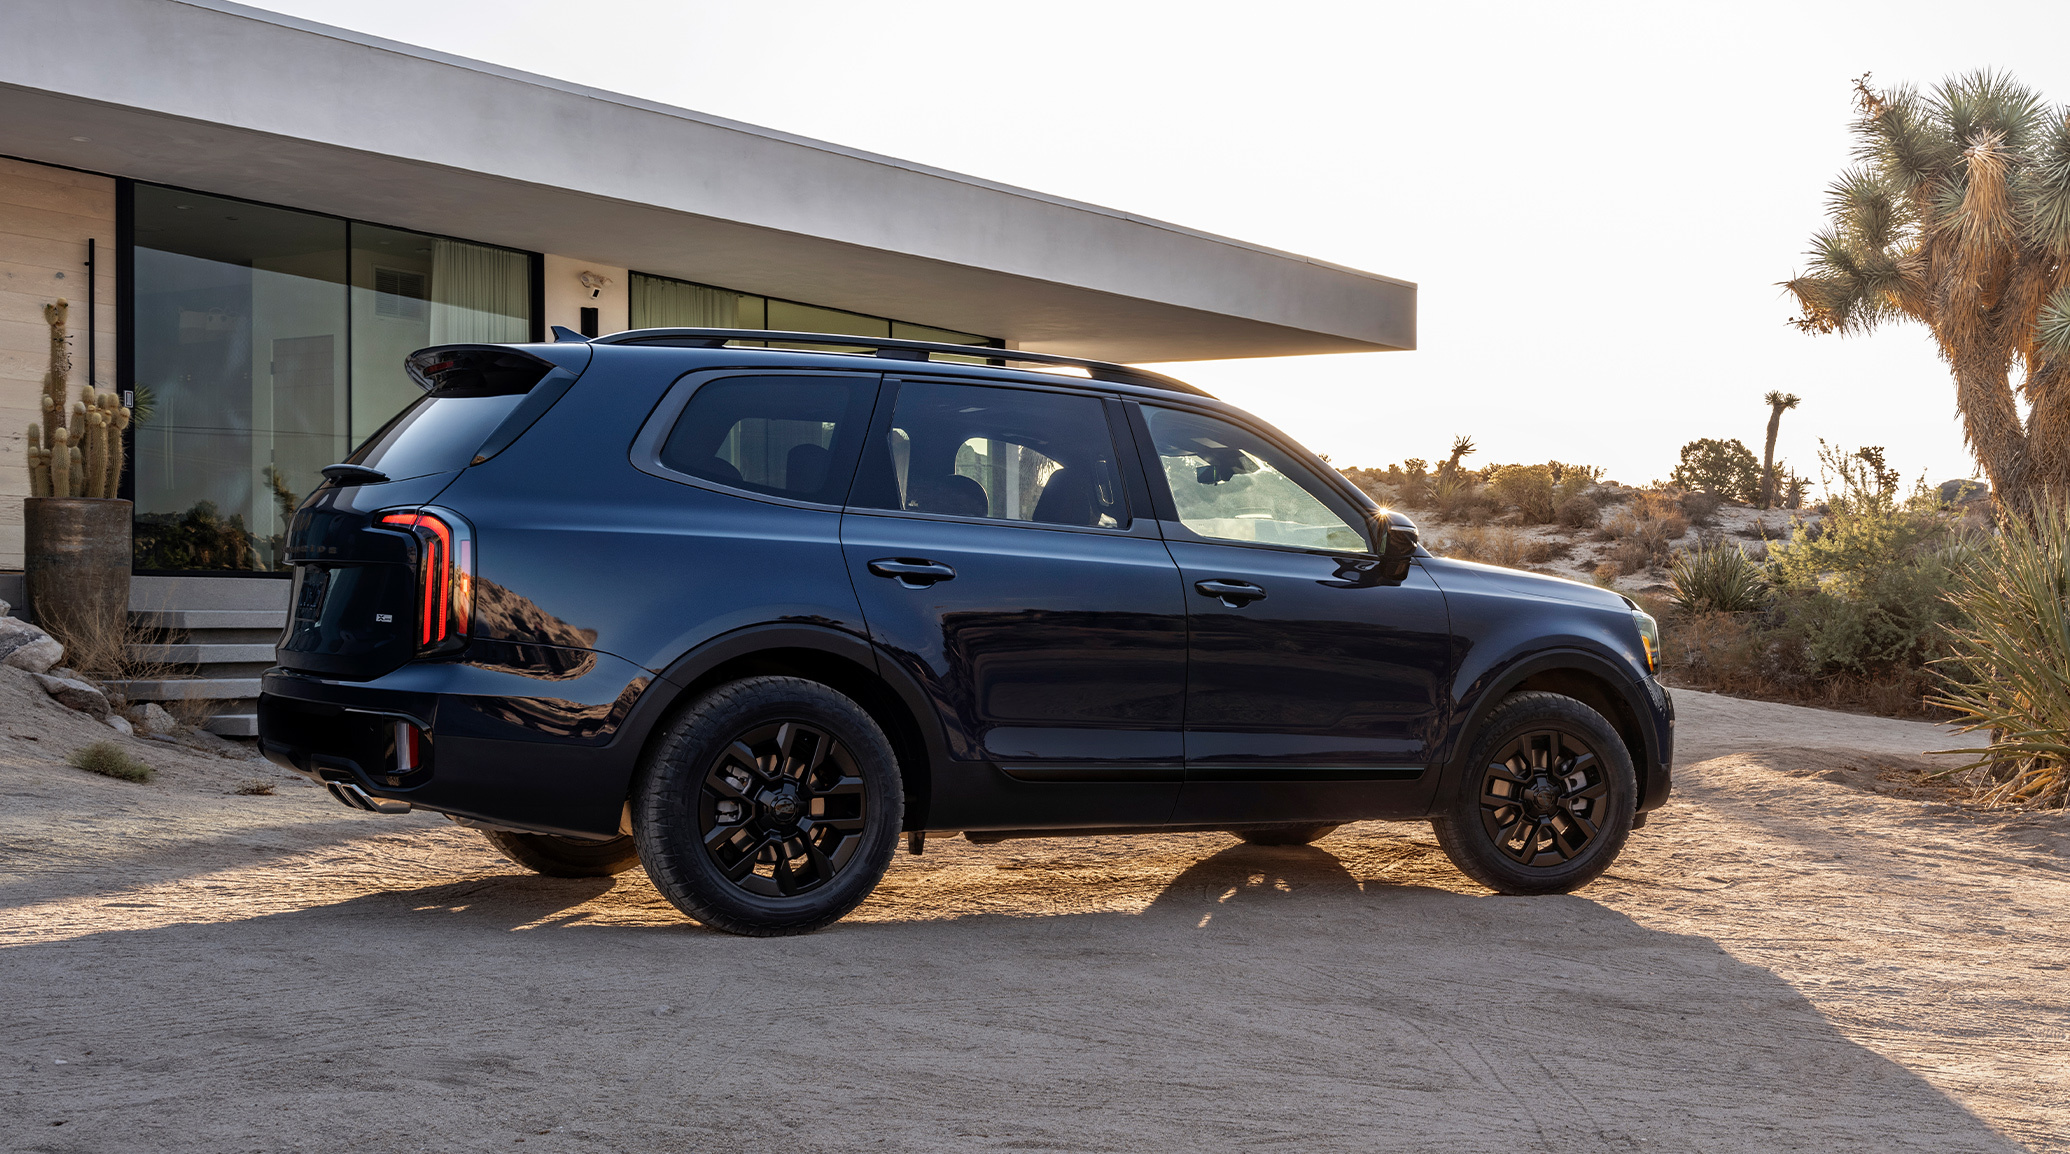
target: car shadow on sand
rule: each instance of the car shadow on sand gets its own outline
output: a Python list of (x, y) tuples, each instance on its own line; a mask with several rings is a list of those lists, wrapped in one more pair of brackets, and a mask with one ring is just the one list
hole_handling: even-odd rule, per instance
[(1183, 863), (1141, 912), (1053, 914), (1016, 909), (1015, 883), (1001, 876), (996, 911), (849, 922), (808, 937), (742, 940), (674, 924), (611, 926), (586, 919), (623, 882), (490, 876), (243, 921), (114, 932), (0, 950), (0, 985), (37, 994), (0, 1006), (0, 1031), (24, 1063), (0, 1129), (11, 1148), (62, 1118), (68, 1150), (115, 1150), (139, 1132), (182, 1134), (156, 1149), (274, 1148), (322, 1136), (325, 1145), (441, 1149), (509, 1149), (514, 1136), (552, 1131), (573, 1148), (792, 1148), (1235, 1149), (1277, 1144), (1308, 1150), (2006, 1151), (2019, 1149), (1922, 1078), (1843, 1036), (1787, 983), (1703, 937), (1657, 932), (1581, 896), (1525, 899), (1470, 895), (1358, 874), (1328, 849), (1236, 847)]

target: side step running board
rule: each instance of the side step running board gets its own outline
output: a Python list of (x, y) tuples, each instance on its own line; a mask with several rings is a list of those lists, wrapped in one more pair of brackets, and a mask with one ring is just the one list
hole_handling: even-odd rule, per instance
[(326, 788), (335, 798), (348, 807), (368, 812), (384, 814), (402, 814), (411, 812), (413, 807), (410, 802), (372, 797), (356, 784), (347, 782), (326, 781)]

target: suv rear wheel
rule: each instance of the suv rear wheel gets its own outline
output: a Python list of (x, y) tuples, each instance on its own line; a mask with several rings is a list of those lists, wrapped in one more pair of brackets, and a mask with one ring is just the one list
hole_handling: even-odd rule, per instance
[(755, 677), (720, 686), (698, 699), (673, 722), (647, 763), (633, 798), (633, 829), (639, 855), (657, 889), (676, 907), (710, 928), (743, 935), (766, 936), (810, 932), (837, 921), (870, 894), (890, 861), (902, 819), (902, 786), (893, 750), (875, 721), (855, 702), (822, 684), (790, 677)]
[(1524, 692), (1507, 698), (1483, 721), (1450, 799), (1433, 822), (1438, 842), (1461, 872), (1499, 893), (1518, 895), (1570, 892), (1597, 878), (1619, 854), (1633, 823), (1637, 784), (1628, 751), (1617, 733), (1601, 715), (1575, 699), (1547, 692)]
[(545, 876), (564, 878), (604, 877), (625, 872), (641, 864), (631, 838), (622, 836), (602, 841), (592, 841), (551, 835), (505, 830), (482, 829), (483, 835), (497, 851), (512, 862)]

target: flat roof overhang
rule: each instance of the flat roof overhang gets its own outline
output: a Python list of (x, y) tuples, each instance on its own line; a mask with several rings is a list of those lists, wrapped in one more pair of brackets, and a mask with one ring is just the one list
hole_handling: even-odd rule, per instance
[(1034, 192), (213, 0), (68, 0), (62, 5), (25, 5), (10, 14), (10, 50), (0, 62), (0, 153), (542, 252), (1007, 339), (1022, 347), (1130, 363), (1409, 349), (1415, 347), (1415, 284)]

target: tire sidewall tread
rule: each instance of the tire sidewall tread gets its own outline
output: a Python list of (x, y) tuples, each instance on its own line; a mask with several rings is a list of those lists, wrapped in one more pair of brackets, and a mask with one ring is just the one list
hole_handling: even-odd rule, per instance
[[(1599, 877), (1618, 856), (1630, 832), (1635, 815), (1637, 783), (1629, 752), (1615, 729), (1603, 716), (1575, 698), (1544, 691), (1525, 691), (1508, 696), (1484, 720), (1469, 742), (1469, 753), (1432, 823), (1440, 846), (1463, 873), (1485, 887), (1508, 896), (1572, 892)], [(1553, 868), (1539, 869), (1522, 866), (1505, 856), (1489, 837), (1480, 818), (1480, 788), (1486, 767), (1495, 752), (1525, 728), (1548, 728), (1570, 727), (1593, 745), (1613, 781), (1610, 821), (1604, 824), (1580, 858)]]
[[(824, 684), (794, 677), (758, 676), (727, 683), (700, 695), (667, 724), (662, 740), (645, 757), (632, 799), (633, 840), (655, 888), (681, 911), (709, 928), (744, 936), (775, 936), (811, 932), (839, 920), (871, 894), (891, 860), (900, 830), (904, 796), (896, 756), (882, 730), (860, 705)], [(795, 898), (770, 899), (747, 893), (717, 873), (703, 850), (697, 824), (699, 796), (706, 775), (725, 744), (752, 727), (787, 717), (826, 727), (848, 748), (864, 778), (869, 818), (856, 853), (830, 884)]]

